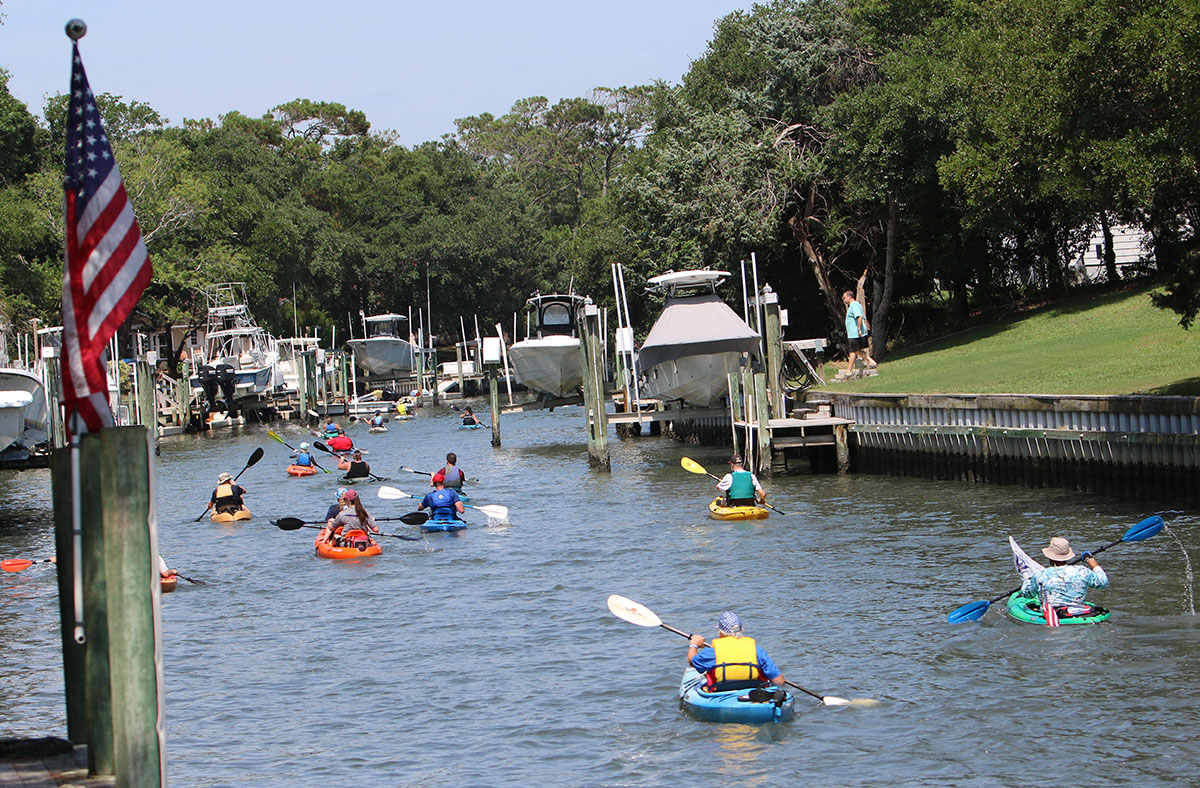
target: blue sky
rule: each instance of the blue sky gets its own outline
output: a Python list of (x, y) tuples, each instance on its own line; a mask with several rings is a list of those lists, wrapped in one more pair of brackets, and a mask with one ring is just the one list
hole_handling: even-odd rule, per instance
[(276, 105), (295, 98), (336, 101), (365, 112), (374, 130), (396, 130), (400, 143), (411, 146), (454, 131), (454, 119), (486, 112), (501, 115), (518, 99), (541, 94), (553, 100), (585, 95), (590, 88), (680, 81), (691, 60), (703, 54), (717, 18), (752, 4), (735, 0), (624, 0), (488, 3), (475, 0), (432, 2), (221, 0), (0, 0), (0, 66), (10, 72), (10, 91), (38, 115), (46, 95), (65, 91), (69, 74), (69, 41), (62, 30), (68, 18), (81, 17), (90, 29), (80, 45), (92, 89), (146, 102), (176, 124), (186, 118), (213, 118), (232, 109), (257, 117)]

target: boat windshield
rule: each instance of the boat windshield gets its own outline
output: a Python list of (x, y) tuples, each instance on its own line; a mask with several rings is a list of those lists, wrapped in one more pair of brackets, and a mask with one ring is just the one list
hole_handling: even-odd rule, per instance
[(571, 334), (573, 329), (573, 317), (571, 311), (567, 305), (562, 303), (549, 303), (542, 309), (540, 325), (543, 334)]
[(367, 320), (367, 334), (369, 338), (380, 337), (402, 337), (401, 326), (400, 327), (401, 319), (393, 319), (389, 320)]

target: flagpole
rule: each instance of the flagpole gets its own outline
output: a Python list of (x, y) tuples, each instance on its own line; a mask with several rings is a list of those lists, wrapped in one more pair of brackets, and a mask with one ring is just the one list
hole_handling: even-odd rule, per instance
[(80, 433), (83, 426), (80, 422), (78, 410), (74, 409), (69, 420), (71, 436), (69, 446), (72, 504), (73, 596), (75, 619), (73, 638), (77, 644), (85, 643), (83, 567), (80, 465)]

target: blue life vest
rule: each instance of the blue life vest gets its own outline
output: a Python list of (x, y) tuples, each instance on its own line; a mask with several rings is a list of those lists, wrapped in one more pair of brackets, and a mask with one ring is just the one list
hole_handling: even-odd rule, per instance
[(311, 466), (312, 464), (311, 454), (301, 450), (297, 455), (295, 464), (301, 466)]
[(457, 513), (455, 503), (461, 500), (455, 490), (445, 489), (428, 492), (423, 501), (430, 509), (433, 516), (438, 517), (453, 516)]

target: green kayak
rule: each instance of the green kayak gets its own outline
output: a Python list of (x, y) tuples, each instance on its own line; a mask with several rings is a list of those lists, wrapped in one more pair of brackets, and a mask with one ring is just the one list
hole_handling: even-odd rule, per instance
[[(1039, 600), (1033, 597), (1021, 596), (1019, 592), (1011, 595), (1007, 602), (1007, 612), (1013, 618), (1021, 622), (1045, 626), (1046, 622), (1042, 614)], [(1091, 613), (1086, 615), (1072, 616), (1059, 616), (1059, 625), (1065, 625), (1097, 624), (1106, 620), (1111, 616), (1111, 611), (1093, 604)]]

